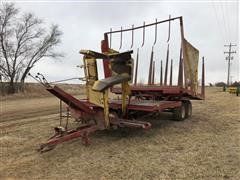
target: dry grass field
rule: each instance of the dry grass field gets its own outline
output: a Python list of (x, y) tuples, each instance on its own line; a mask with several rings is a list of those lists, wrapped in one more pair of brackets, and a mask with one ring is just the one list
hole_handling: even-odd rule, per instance
[(152, 124), (152, 129), (146, 132), (139, 130), (126, 131), (123, 135), (122, 131), (106, 131), (98, 132), (90, 137), (92, 144), (87, 147), (83, 146), (80, 140), (78, 139), (58, 145), (54, 150), (41, 154), (35, 151), (36, 145), (46, 140), (51, 134), (54, 126), (58, 125), (58, 106), (59, 101), (54, 97), (48, 96), (21, 98), (15, 98), (7, 97), (1, 98), (0, 105), (0, 179), (117, 179), (221, 179), (240, 179), (240, 97), (228, 93), (222, 92), (222, 89), (214, 88), (206, 88), (206, 101), (193, 101), (193, 117), (182, 122), (170, 121), (170, 114), (162, 114), (158, 117), (145, 117), (144, 120), (149, 120)]

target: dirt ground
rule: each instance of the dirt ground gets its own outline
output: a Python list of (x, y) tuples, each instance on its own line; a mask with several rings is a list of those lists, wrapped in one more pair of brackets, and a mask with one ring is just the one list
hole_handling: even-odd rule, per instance
[(90, 137), (92, 144), (87, 147), (83, 146), (81, 141), (77, 139), (57, 146), (54, 150), (41, 154), (35, 151), (36, 145), (46, 140), (52, 135), (53, 127), (58, 125), (58, 111), (59, 101), (54, 97), (19, 99), (18, 100), (5, 98), (0, 101), (0, 179), (137, 179), (240, 179), (240, 97), (222, 92), (222, 89), (212, 88), (206, 88), (207, 98), (205, 101), (193, 101), (193, 114), (192, 118), (181, 122), (171, 121), (169, 114), (162, 114), (158, 117), (148, 117), (143, 120), (149, 120), (152, 124), (152, 129), (146, 132), (139, 130), (133, 130), (123, 134), (122, 131), (108, 131), (98, 132)]

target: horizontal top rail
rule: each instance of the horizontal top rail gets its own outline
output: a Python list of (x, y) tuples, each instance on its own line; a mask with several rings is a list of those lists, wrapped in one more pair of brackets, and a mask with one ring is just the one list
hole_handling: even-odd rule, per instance
[(138, 29), (139, 29), (150, 26), (166, 22), (171, 21), (173, 21), (177, 19), (181, 19), (183, 17), (181, 16), (177, 17), (176, 17), (161, 21), (155, 22), (156, 23), (145, 24), (145, 25), (132, 28), (124, 29), (113, 31), (105, 32), (105, 34), (110, 34), (123, 32), (128, 31), (132, 31)]

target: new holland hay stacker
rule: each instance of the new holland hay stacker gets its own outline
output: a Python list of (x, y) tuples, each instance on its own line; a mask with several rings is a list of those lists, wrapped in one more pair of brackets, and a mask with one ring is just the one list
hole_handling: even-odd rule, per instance
[[(59, 126), (55, 127), (55, 134), (46, 142), (40, 145), (39, 151), (42, 152), (53, 149), (57, 144), (71, 140), (80, 137), (87, 146), (89, 143), (89, 134), (98, 130), (115, 129), (125, 127), (139, 128), (146, 129), (151, 129), (151, 123), (134, 119), (139, 115), (148, 114), (152, 114), (165, 111), (172, 112), (174, 120), (183, 120), (192, 116), (192, 106), (190, 100), (200, 100), (204, 99), (204, 58), (202, 64), (202, 76), (201, 93), (198, 92), (198, 64), (199, 54), (198, 50), (191, 45), (184, 37), (183, 26), (183, 21), (182, 17), (177, 17), (173, 18), (169, 17), (169, 19), (162, 21), (157, 21), (151, 24), (147, 24), (143, 23), (143, 26), (134, 27), (127, 29), (123, 29), (113, 32), (111, 28), (109, 32), (104, 33), (104, 39), (101, 43), (101, 53), (96, 52), (89, 50), (81, 50), (80, 52), (83, 56), (83, 63), (82, 67), (86, 76), (82, 79), (86, 81), (86, 99), (78, 99), (67, 93), (57, 86), (47, 82), (45, 78), (39, 73), (34, 78), (42, 83), (50, 93), (60, 99), (60, 122)], [(138, 30), (142, 30), (143, 34), (142, 46), (144, 45), (145, 37), (145, 28), (155, 26), (155, 40), (153, 46), (156, 44), (157, 36), (157, 26), (162, 23), (168, 23), (169, 29), (167, 41), (168, 45), (165, 69), (165, 74), (163, 80), (163, 69), (161, 60), (160, 79), (159, 83), (155, 82), (155, 61), (153, 61), (153, 47), (152, 49), (149, 68), (148, 80), (148, 84), (138, 84), (137, 80), (138, 68), (138, 50), (135, 68), (135, 76), (133, 85), (133, 60), (132, 56), (133, 50), (126, 51), (121, 53), (111, 48), (112, 35), (115, 33), (120, 33), (120, 50), (122, 47), (122, 40), (123, 32), (132, 31), (132, 41), (131, 48), (133, 47), (134, 35), (134, 31)], [(181, 46), (179, 58), (178, 79), (177, 85), (172, 84), (173, 75), (172, 60), (170, 66), (169, 81), (168, 78), (168, 63), (169, 55), (170, 23), (176, 19), (180, 22)], [(98, 79), (98, 72), (97, 61), (103, 60), (103, 64), (105, 79)], [(71, 129), (68, 128), (68, 122), (70, 118), (78, 122), (78, 127)], [(63, 116), (62, 109), (62, 101), (67, 105), (67, 115)], [(110, 92), (117, 95), (120, 98), (113, 98), (109, 96)], [(66, 122), (63, 126), (63, 120), (65, 116)]]

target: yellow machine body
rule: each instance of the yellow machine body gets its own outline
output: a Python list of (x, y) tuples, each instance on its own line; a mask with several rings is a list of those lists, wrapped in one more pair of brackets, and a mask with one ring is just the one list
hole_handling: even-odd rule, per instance
[[(109, 121), (109, 89), (113, 86), (117, 84), (121, 84), (122, 88), (122, 114), (124, 115), (126, 114), (127, 104), (130, 94), (130, 90), (129, 83), (132, 79), (133, 60), (131, 57), (130, 53), (126, 55), (119, 54), (118, 52), (113, 50), (111, 54), (103, 54), (92, 51), (85, 50), (81, 50), (80, 53), (84, 55), (83, 59), (85, 76), (86, 80), (86, 93), (88, 101), (104, 109), (104, 117), (105, 123), (104, 121), (105, 128), (108, 128), (110, 124)], [(104, 56), (109, 57), (110, 61), (110, 68), (112, 72), (112, 76), (104, 79), (99, 80), (98, 77), (97, 65), (96, 58), (104, 58)]]

